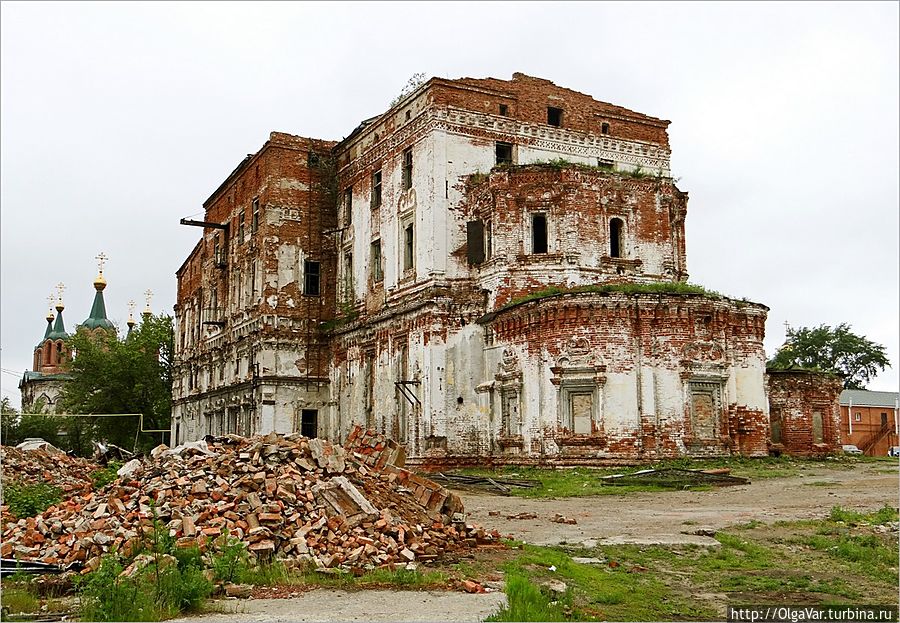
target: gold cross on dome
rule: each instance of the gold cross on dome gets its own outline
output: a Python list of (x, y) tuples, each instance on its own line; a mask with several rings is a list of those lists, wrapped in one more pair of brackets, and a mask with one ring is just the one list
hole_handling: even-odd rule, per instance
[(54, 301), (56, 297), (52, 292), (48, 297), (47, 296), (48, 304), (52, 311)]
[(63, 294), (66, 288), (63, 282), (59, 282), (56, 287), (57, 289), (58, 296), (58, 300), (61, 304), (63, 298)]
[(136, 304), (134, 300), (129, 300), (128, 305), (130, 315), (133, 314), (134, 309), (136, 308)]
[(103, 267), (108, 258), (103, 252), (100, 252), (96, 258), (94, 258), (98, 260), (99, 272), (102, 273), (103, 271)]

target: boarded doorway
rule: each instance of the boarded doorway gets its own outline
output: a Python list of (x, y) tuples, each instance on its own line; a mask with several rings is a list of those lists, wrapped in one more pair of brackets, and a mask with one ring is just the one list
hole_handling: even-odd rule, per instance
[(301, 413), (301, 433), (304, 437), (311, 438), (316, 438), (318, 429), (318, 411), (311, 409), (303, 409)]
[(692, 382), (690, 387), (691, 407), (691, 424), (694, 438), (700, 440), (714, 440), (718, 434), (721, 409), (721, 387), (718, 383)]

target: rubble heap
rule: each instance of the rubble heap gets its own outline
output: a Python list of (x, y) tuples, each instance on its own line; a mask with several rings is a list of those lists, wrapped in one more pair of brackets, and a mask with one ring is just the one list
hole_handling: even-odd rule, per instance
[(70, 456), (48, 444), (38, 449), (24, 450), (0, 445), (0, 463), (2, 463), (2, 481), (4, 485), (13, 482), (29, 485), (44, 483), (59, 487), (67, 497), (81, 491), (90, 489), (92, 485), (91, 474), (101, 468), (94, 461)]
[(97, 491), (87, 491), (50, 508), (42, 515), (8, 524), (2, 535), (2, 556), (61, 564), (84, 562), (86, 570), (98, 568), (101, 555), (114, 549), (129, 556), (152, 529), (154, 515), (181, 547), (199, 546), (204, 551), (221, 543), (225, 535), (241, 540), (257, 560), (281, 559), (289, 565), (311, 563), (320, 568), (367, 568), (432, 560), (447, 551), (491, 541), (499, 536), (464, 523), (460, 498), (435, 483), (381, 459), (394, 451), (382, 436), (355, 434), (353, 452), (321, 440), (292, 435), (282, 437), (273, 433), (265, 437), (243, 438), (234, 435), (171, 449), (161, 445), (141, 462), (134, 460), (119, 470), (120, 479)]

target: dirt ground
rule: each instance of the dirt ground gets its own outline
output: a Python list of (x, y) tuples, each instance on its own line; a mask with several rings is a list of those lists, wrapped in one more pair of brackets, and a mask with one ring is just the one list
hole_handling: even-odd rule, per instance
[(376, 621), (381, 622), (406, 621), (480, 621), (498, 609), (506, 601), (503, 592), (471, 594), (457, 592), (368, 590), (350, 592), (331, 589), (317, 589), (289, 599), (232, 600), (214, 602), (212, 608), (220, 612), (174, 621), (193, 621), (216, 622), (249, 621), (262, 623), (295, 621), (300, 622)]
[[(854, 510), (874, 510), (887, 504), (898, 505), (898, 468), (885, 462), (860, 464), (851, 468), (809, 467), (801, 475), (757, 480), (748, 485), (700, 491), (675, 491), (554, 499), (528, 499), (459, 491), (471, 521), (534, 545), (609, 543), (718, 543), (712, 538), (691, 534), (703, 528), (717, 529), (754, 520), (770, 523), (780, 520), (823, 518), (835, 505)], [(497, 610), (504, 599), (503, 593), (478, 594), (371, 590), (348, 592), (320, 588), (294, 598), (214, 602), (213, 608), (223, 612), (182, 620), (267, 622), (272, 621), (478, 621)], [(577, 520), (574, 526), (550, 521), (557, 513)], [(536, 513), (537, 519), (507, 519), (519, 513)]]
[[(461, 492), (470, 521), (499, 531), (516, 539), (537, 545), (572, 544), (590, 540), (610, 539), (614, 542), (664, 543), (689, 542), (702, 543), (703, 539), (688, 538), (682, 532), (693, 532), (704, 527), (716, 529), (753, 520), (769, 523), (780, 520), (820, 518), (836, 505), (855, 510), (874, 510), (886, 504), (898, 505), (898, 470), (883, 462), (862, 464), (849, 468), (809, 468), (800, 476), (756, 480), (749, 485), (714, 489), (706, 491), (671, 491), (556, 499), (530, 499)], [(577, 520), (577, 525), (560, 524), (550, 521), (557, 513)], [(507, 519), (508, 516), (527, 512), (538, 515), (534, 520)]]

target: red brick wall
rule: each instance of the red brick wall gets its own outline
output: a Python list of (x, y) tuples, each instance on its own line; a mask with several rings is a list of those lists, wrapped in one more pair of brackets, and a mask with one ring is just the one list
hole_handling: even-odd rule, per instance
[[(849, 405), (841, 405), (840, 410), (840, 418), (843, 443), (855, 445), (861, 449), (865, 449), (864, 453), (870, 456), (886, 456), (889, 448), (900, 444), (896, 430), (896, 420), (897, 414), (894, 406), (853, 406), (852, 410), (848, 413)], [(885, 414), (890, 430), (882, 436), (882, 414)], [(852, 418), (852, 434), (848, 422), (848, 416)], [(859, 422), (854, 418), (859, 414)], [(875, 442), (871, 443), (876, 438)]]
[[(841, 445), (839, 398), (843, 383), (837, 376), (826, 373), (784, 370), (768, 370), (768, 392), (770, 411), (770, 428), (780, 419), (782, 431), (782, 443), (769, 442), (773, 451), (802, 456), (829, 454), (838, 451)], [(821, 443), (814, 443), (813, 412), (822, 413), (823, 429), (823, 439)]]

